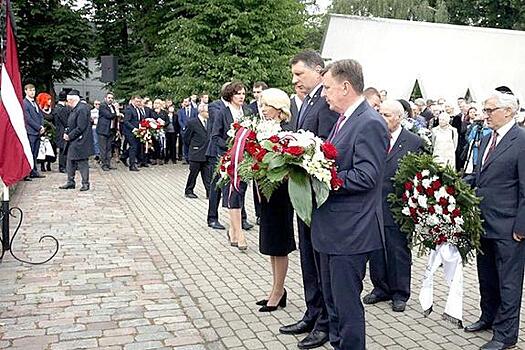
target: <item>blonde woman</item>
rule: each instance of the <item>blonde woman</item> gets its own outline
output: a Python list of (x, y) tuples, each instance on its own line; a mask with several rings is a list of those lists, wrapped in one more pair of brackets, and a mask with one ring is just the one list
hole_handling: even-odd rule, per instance
[[(288, 267), (288, 254), (296, 249), (293, 226), (293, 209), (288, 192), (288, 183), (284, 181), (273, 193), (269, 200), (263, 197), (261, 199), (261, 210), (259, 244), (259, 249), (262, 254), (270, 256), (273, 281), (271, 290), (267, 298), (256, 303), (261, 306), (259, 312), (271, 312), (286, 306), (287, 294), (284, 285)], [(290, 120), (290, 99), (286, 93), (279, 89), (272, 88), (262, 91), (261, 103), (262, 113), (266, 119), (275, 120), (283, 125)]]
[(432, 128), (433, 155), (438, 163), (440, 163), (445, 166), (448, 165), (455, 169), (455, 153), (458, 142), (458, 134), (456, 129), (450, 125), (450, 115), (444, 112), (439, 115), (439, 126)]

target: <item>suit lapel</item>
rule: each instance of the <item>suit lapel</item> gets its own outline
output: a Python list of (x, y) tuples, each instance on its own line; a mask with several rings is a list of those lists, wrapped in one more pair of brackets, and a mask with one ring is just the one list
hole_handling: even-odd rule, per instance
[(320, 98), (323, 87), (321, 85), (321, 87), (317, 89), (317, 90), (310, 100), (304, 106), (303, 118), (301, 119), (300, 117), (301, 111), (298, 112), (298, 117), (297, 122), (300, 123), (300, 124), (297, 129), (301, 129), (302, 128), (305, 121), (309, 112), (313, 105), (317, 104), (316, 103), (319, 99)]
[(404, 147), (404, 145), (406, 141), (406, 132), (408, 132), (404, 129), (402, 129), (400, 134), (398, 138), (390, 151), (387, 156), (386, 162), (387, 160), (387, 162), (392, 158), (399, 152), (401, 152)]
[[(493, 161), (495, 159), (502, 155), (512, 144), (517, 135), (517, 130), (518, 126), (515, 124), (500, 141), (495, 148), (492, 153), (486, 161), (486, 163), (482, 165), (482, 171), (484, 171)], [(484, 155), (484, 150), (483, 153)]]
[[(335, 144), (347, 134), (350, 128), (350, 126), (354, 121), (360, 115), (366, 110), (367, 103), (366, 99), (365, 101), (363, 101), (345, 122), (341, 127), (339, 131), (332, 140), (332, 143)], [(335, 125), (330, 135), (329, 140), (332, 136), (335, 131)]]

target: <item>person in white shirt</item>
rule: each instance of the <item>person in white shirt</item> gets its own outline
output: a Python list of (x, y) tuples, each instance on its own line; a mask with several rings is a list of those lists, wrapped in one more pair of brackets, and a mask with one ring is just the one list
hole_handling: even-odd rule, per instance
[(101, 104), (100, 100), (94, 100), (94, 107), (91, 111), (91, 116), (92, 130), (94, 148), (95, 156), (95, 160), (99, 161), (100, 157), (100, 149), (98, 141), (98, 136), (96, 132), (96, 128), (98, 123), (99, 113), (100, 104)]

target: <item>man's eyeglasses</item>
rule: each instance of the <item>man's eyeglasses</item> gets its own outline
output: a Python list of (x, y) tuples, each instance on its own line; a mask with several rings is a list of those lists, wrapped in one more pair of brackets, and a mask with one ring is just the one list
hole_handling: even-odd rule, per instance
[(482, 109), (482, 112), (487, 115), (491, 115), (494, 112), (499, 109), (502, 109), (502, 107), (497, 107), (493, 108), (486, 108)]

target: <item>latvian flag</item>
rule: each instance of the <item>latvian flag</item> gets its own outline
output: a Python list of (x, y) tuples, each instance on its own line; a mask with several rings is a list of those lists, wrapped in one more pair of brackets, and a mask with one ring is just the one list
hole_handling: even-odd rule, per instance
[(22, 179), (29, 174), (33, 166), (33, 159), (25, 126), (25, 122), (22, 104), (22, 90), (16, 43), (14, 29), (13, 30), (14, 23), (10, 9), (10, 0), (5, 0), (5, 21), (0, 21), (6, 24), (5, 31), (5, 39), (2, 49), (2, 56), (0, 90), (1, 95), (0, 108), (0, 177), (7, 186), (14, 184)]

